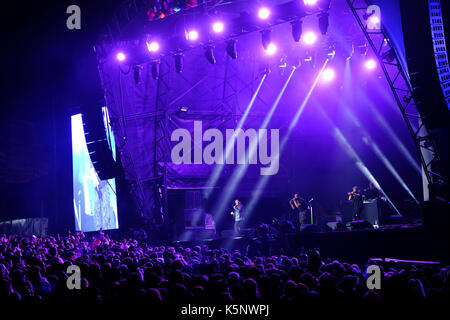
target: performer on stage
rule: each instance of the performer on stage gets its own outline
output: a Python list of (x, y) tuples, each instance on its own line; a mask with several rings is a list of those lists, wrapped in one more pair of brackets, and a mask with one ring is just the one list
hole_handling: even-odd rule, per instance
[(351, 192), (348, 192), (349, 198), (347, 199), (353, 201), (353, 220), (359, 220), (363, 205), (362, 195), (359, 191), (359, 190), (358, 186), (354, 186)]
[(243, 220), (243, 209), (244, 207), (242, 203), (237, 199), (235, 200), (235, 204), (233, 207), (233, 211), (229, 213), (234, 216), (234, 221), (235, 221), (234, 225), (234, 229), (235, 233), (239, 233), (241, 229), (241, 223)]
[(368, 188), (364, 190), (365, 201), (366, 200), (376, 200), (380, 197), (380, 193), (379, 191), (371, 181)]
[(309, 206), (308, 204), (304, 199), (299, 196), (299, 193), (295, 193), (294, 196), (289, 202), (290, 205), (292, 210), (298, 214), (298, 220), (300, 229), (305, 223), (307, 212), (308, 208), (309, 210)]

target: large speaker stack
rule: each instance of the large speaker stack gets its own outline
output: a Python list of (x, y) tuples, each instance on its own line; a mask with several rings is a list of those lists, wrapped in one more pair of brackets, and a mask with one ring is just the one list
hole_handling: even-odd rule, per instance
[(100, 179), (105, 180), (110, 179), (115, 177), (117, 173), (117, 164), (114, 159), (112, 150), (108, 139), (107, 132), (101, 107), (93, 107), (85, 109), (82, 114), (83, 125), (88, 151), (94, 167)]
[[(427, 129), (433, 129), (448, 126), (449, 114), (447, 100), (450, 95), (450, 88), (446, 88), (441, 87), (441, 80), (444, 83), (450, 83), (450, 74), (444, 36), (444, 27), (442, 23), (442, 17), (435, 16), (433, 11), (431, 17), (429, 5), (429, 1), (423, 0), (401, 0), (401, 12), (406, 55), (408, 67), (408, 71), (413, 89), (413, 95), (419, 111), (424, 118)], [(435, 5), (440, 5), (440, 1), (434, 1)], [(448, 28), (445, 32), (450, 32)]]
[[(447, 0), (400, 0), (404, 42), (409, 74), (413, 91), (413, 97), (419, 112), (423, 118), (425, 126), (439, 156), (439, 161), (431, 162), (431, 171), (440, 174), (433, 177), (439, 182), (430, 186), (431, 198), (439, 197), (448, 200), (449, 156), (448, 149), (449, 139), (450, 69), (446, 45), (446, 38), (450, 32), (450, 28), (444, 23), (448, 20), (449, 10), (442, 10)], [(421, 143), (426, 145), (429, 141)]]

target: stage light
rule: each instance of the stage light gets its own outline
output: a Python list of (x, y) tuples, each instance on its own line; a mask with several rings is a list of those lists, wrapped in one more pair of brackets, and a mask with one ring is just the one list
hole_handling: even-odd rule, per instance
[(319, 14), (318, 18), (319, 30), (321, 31), (322, 35), (325, 35), (327, 32), (329, 23), (328, 18), (329, 14), (327, 12), (323, 12)]
[(267, 47), (266, 52), (268, 55), (272, 55), (276, 53), (277, 49), (277, 47), (274, 43), (270, 43)]
[(126, 56), (123, 52), (119, 52), (116, 56), (117, 60), (120, 60), (118, 61), (123, 62), (125, 59), (126, 61)]
[(160, 62), (159, 60), (157, 61), (153, 61), (151, 64), (151, 71), (152, 77), (154, 80), (158, 79), (159, 75), (159, 70)]
[(175, 69), (177, 73), (181, 73), (182, 72), (183, 64), (183, 57), (182, 53), (178, 53), (177, 55), (176, 53), (174, 57)]
[(264, 49), (267, 50), (268, 47), (271, 42), (271, 30), (264, 30), (261, 32), (262, 38), (262, 44)]
[(317, 35), (313, 32), (311, 31), (304, 33), (302, 38), (304, 43), (308, 45), (310, 45), (314, 44), (317, 40)]
[(301, 20), (297, 20), (297, 21), (292, 22), (292, 35), (295, 42), (299, 42), (300, 39), (302, 34), (302, 22)]
[(332, 81), (335, 77), (335, 72), (334, 70), (330, 68), (326, 68), (323, 72), (322, 76), (322, 80), (326, 82), (328, 82)]
[(215, 33), (219, 33), (223, 32), (224, 28), (224, 24), (221, 22), (218, 21), (213, 24), (212, 28)]
[(199, 37), (198, 31), (194, 30), (189, 30), (191, 31), (188, 31), (187, 35), (187, 39), (191, 41), (194, 41), (198, 39)]
[(374, 59), (370, 59), (366, 61), (365, 62), (365, 68), (369, 70), (374, 70), (372, 69), (376, 68), (376, 61)]
[(207, 46), (205, 52), (205, 56), (208, 61), (212, 64), (215, 64), (216, 62), (216, 60), (214, 56), (214, 48), (211, 46)]
[(312, 6), (316, 5), (318, 0), (303, 0), (304, 4), (307, 6)]
[(258, 13), (258, 17), (263, 20), (264, 20), (268, 19), (271, 13), (269, 9), (264, 7), (264, 8), (259, 9)]
[(136, 66), (133, 67), (133, 74), (134, 80), (136, 85), (140, 83), (141, 77), (140, 79), (141, 67), (136, 65)]
[(226, 51), (231, 58), (233, 59), (237, 59), (237, 50), (236, 46), (237, 40), (236, 40), (233, 39), (228, 41), (226, 47)]
[(149, 52), (156, 52), (158, 51), (160, 47), (158, 42), (154, 41), (150, 42), (146, 42), (147, 48)]

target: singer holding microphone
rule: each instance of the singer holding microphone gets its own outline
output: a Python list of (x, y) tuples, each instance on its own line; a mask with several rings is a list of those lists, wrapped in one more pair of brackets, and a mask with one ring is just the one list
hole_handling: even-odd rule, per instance
[(362, 196), (359, 190), (358, 186), (354, 186), (351, 192), (348, 192), (348, 200), (353, 202), (353, 221), (358, 220), (359, 220), (363, 205), (363, 201)]
[(229, 213), (234, 217), (235, 224), (234, 222), (234, 230), (236, 234), (239, 234), (241, 230), (241, 224), (244, 219), (243, 218), (243, 209), (244, 207), (241, 201), (237, 199), (235, 200), (235, 204), (233, 207), (233, 211)]
[(299, 196), (299, 193), (295, 193), (293, 198), (289, 201), (291, 208), (294, 212), (298, 213), (298, 217), (299, 225), (300, 229), (304, 226), (308, 209), (309, 209), (309, 205), (304, 199)]

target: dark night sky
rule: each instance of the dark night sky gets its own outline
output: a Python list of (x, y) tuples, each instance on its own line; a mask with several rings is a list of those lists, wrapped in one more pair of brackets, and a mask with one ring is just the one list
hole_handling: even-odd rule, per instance
[[(0, 29), (2, 29), (0, 95), (0, 216), (9, 216), (18, 211), (20, 216), (53, 215), (65, 208), (70, 212), (71, 182), (70, 123), (70, 113), (85, 104), (100, 102), (103, 95), (98, 75), (95, 57), (92, 47), (93, 43), (105, 29), (106, 25), (120, 0), (70, 0), (56, 1), (44, 0), (32, 1), (18, 0), (5, 2), (0, 11)], [(66, 26), (67, 7), (73, 3), (81, 7), (81, 30), (68, 30)]]
[[(62, 104), (58, 108), (82, 104), (85, 96), (95, 94), (100, 90), (92, 44), (104, 27), (117, 1), (96, 0), (92, 1), (21, 1), (8, 2), (7, 8), (2, 8), (1, 28), (5, 31), (2, 37), (2, 59), (3, 63), (2, 78), (2, 110), (11, 116), (25, 117), (36, 120), (46, 115), (50, 103)], [(67, 30), (66, 25), (66, 8), (73, 3), (81, 7), (81, 30)]]

